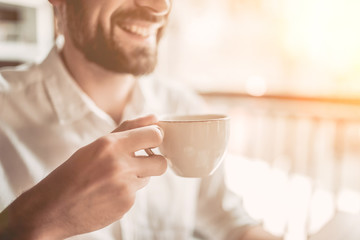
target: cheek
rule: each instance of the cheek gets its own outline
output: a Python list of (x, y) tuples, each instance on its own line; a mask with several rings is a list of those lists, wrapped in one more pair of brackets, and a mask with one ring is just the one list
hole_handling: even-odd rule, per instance
[(97, 1), (97, 4), (101, 3), (101, 7), (97, 12), (98, 23), (99, 23), (105, 32), (110, 33), (114, 24), (113, 20), (116, 14), (118, 14), (120, 10), (121, 11), (137, 8), (134, 4), (134, 1), (126, 0), (105, 0), (107, 1), (101, 0), (89, 0), (92, 1)]
[(92, 21), (94, 21), (93, 26), (96, 26), (96, 28), (101, 28), (105, 35), (109, 35), (113, 31), (114, 23), (112, 20), (112, 17), (115, 10), (109, 6), (103, 6), (100, 10), (95, 13), (91, 16)]

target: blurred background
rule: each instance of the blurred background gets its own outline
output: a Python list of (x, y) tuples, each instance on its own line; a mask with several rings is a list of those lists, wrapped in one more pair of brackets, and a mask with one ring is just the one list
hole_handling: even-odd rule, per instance
[[(359, 225), (360, 201), (360, 27), (360, 1), (356, 0), (192, 0), (175, 1), (167, 32), (161, 44), (159, 66), (155, 74), (170, 81), (180, 81), (199, 92), (215, 111), (224, 112), (232, 117), (231, 143), (226, 161), (228, 186), (236, 193), (243, 197), (245, 207), (253, 217), (262, 221), (266, 229), (277, 235), (283, 235), (288, 240), (304, 240), (317, 233), (333, 219), (340, 221), (336, 225), (349, 225), (349, 219), (354, 219)], [(45, 0), (0, 0), (0, 66), (16, 65), (28, 61), (41, 61), (53, 44), (54, 29), (52, 9)], [(338, 239), (351, 240), (349, 236)], [(327, 233), (332, 233), (328, 226)]]

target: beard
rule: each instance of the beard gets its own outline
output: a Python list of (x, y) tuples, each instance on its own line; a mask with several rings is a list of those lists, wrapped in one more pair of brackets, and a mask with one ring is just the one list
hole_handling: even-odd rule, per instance
[[(142, 46), (130, 47), (120, 41), (117, 41), (114, 35), (114, 28), (107, 34), (104, 29), (99, 23), (93, 27), (89, 26), (84, 9), (80, 1), (71, 0), (67, 0), (67, 27), (70, 37), (76, 48), (82, 52), (87, 60), (96, 64), (110, 71), (123, 74), (131, 74), (135, 76), (145, 75), (153, 72), (157, 64), (158, 53), (158, 44), (164, 32), (164, 27), (160, 28), (157, 33), (155, 46)], [(112, 26), (127, 20), (135, 20), (146, 21), (155, 23), (160, 22), (166, 22), (167, 16), (163, 17), (154, 16), (144, 9), (134, 9), (130, 10), (123, 10), (117, 11), (112, 15), (111, 20)]]

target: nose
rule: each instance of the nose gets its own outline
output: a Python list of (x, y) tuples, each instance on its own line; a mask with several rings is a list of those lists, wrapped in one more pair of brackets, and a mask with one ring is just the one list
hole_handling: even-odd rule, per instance
[(135, 0), (135, 4), (139, 7), (142, 7), (147, 9), (151, 11), (154, 15), (161, 16), (167, 15), (169, 13), (171, 6), (171, 0)]

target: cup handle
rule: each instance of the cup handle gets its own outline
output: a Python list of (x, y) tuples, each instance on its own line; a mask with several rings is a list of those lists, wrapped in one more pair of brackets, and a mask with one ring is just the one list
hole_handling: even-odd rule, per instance
[(149, 148), (147, 149), (145, 149), (145, 152), (149, 155), (147, 156), (151, 156), (155, 155), (151, 149)]

